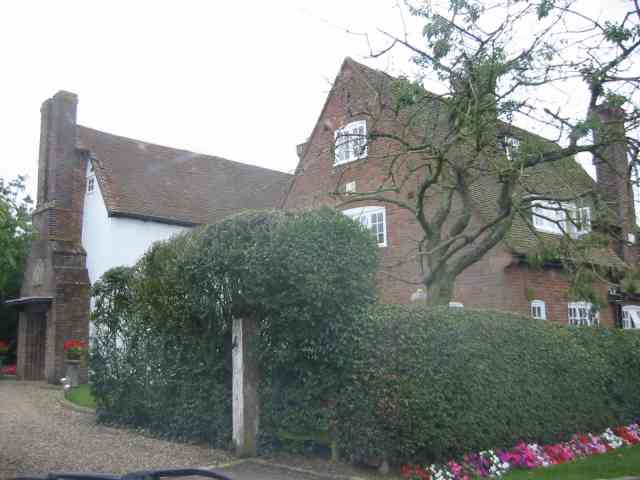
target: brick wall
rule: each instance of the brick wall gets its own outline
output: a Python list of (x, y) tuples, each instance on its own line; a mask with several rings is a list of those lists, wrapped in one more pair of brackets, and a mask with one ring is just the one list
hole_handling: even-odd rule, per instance
[[(339, 205), (346, 197), (338, 198), (334, 193), (342, 191), (347, 182), (355, 181), (357, 192), (373, 191), (383, 184), (389, 169), (390, 159), (401, 158), (392, 142), (377, 140), (369, 145), (367, 158), (334, 167), (334, 131), (352, 121), (366, 119), (369, 132), (376, 130), (393, 131), (395, 119), (380, 114), (382, 100), (376, 90), (346, 61), (329, 95), (314, 129), (306, 144), (298, 148), (300, 162), (284, 208), (295, 209), (331, 205), (344, 209), (358, 205)], [(500, 309), (529, 316), (530, 300), (535, 298), (546, 301), (547, 316), (551, 321), (568, 322), (567, 290), (569, 285), (561, 270), (550, 268), (534, 270), (518, 262), (506, 246), (499, 244), (479, 261), (464, 271), (456, 281), (454, 300), (473, 307)], [(410, 212), (396, 205), (384, 204), (386, 209), (388, 246), (381, 248), (382, 268), (378, 280), (380, 302), (386, 303), (409, 303), (411, 295), (420, 284), (420, 270), (416, 258), (417, 246), (422, 236), (422, 231)], [(412, 202), (419, 179), (414, 178), (404, 184), (398, 192), (385, 194), (397, 200)], [(603, 325), (614, 326), (614, 307), (607, 307), (600, 312), (600, 320)], [(452, 217), (460, 213), (461, 206), (453, 204)], [(598, 287), (606, 299), (607, 286), (603, 284)], [(368, 201), (359, 205), (376, 205), (380, 202)], [(412, 157), (405, 157), (404, 161), (410, 161)]]

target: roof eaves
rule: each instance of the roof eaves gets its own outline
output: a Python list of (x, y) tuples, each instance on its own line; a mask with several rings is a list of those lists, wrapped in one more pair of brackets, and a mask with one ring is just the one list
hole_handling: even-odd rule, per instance
[(111, 209), (108, 209), (108, 216), (115, 218), (126, 218), (144, 221), (148, 221), (179, 226), (190, 227), (201, 225), (202, 224), (186, 220), (164, 217), (119, 211)]

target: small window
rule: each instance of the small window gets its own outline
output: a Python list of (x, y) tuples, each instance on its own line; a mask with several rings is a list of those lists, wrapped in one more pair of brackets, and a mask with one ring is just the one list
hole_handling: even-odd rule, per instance
[(355, 220), (358, 221), (372, 233), (380, 247), (387, 247), (386, 220), (386, 212), (384, 207), (358, 207), (342, 211), (342, 213)]
[(503, 137), (503, 149), (508, 159), (508, 160), (512, 161), (519, 151), (520, 147), (520, 140), (514, 137), (508, 136)]
[(350, 181), (352, 182), (347, 182), (345, 185), (345, 192), (348, 193), (355, 193), (356, 191), (356, 182), (354, 181)]
[(640, 306), (627, 305), (622, 307), (622, 329), (640, 329)]
[(533, 300), (530, 305), (531, 317), (535, 319), (546, 320), (546, 306), (544, 301), (540, 300)]
[(94, 192), (95, 190), (95, 178), (96, 177), (92, 176), (88, 178), (87, 179), (87, 193), (90, 194)]
[(570, 205), (567, 210), (570, 216), (571, 222), (567, 225), (566, 230), (569, 235), (576, 237), (578, 237), (588, 233), (591, 231), (591, 215), (589, 207), (583, 207), (577, 208), (573, 205)]
[(351, 122), (342, 128), (335, 131), (335, 154), (334, 165), (342, 164), (367, 157), (367, 138), (366, 121), (361, 121)]
[(568, 319), (570, 325), (581, 326), (597, 326), (599, 323), (598, 313), (590, 302), (572, 302), (568, 304)]

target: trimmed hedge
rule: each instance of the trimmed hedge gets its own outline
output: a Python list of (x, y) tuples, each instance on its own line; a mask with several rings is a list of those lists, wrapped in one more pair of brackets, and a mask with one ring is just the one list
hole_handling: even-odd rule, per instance
[(359, 320), (358, 332), (347, 354), (353, 358), (353, 374), (339, 396), (336, 417), (339, 446), (344, 454), (356, 459), (386, 458), (394, 463), (447, 460), (471, 451), (511, 446), (521, 439), (543, 443), (567, 439), (575, 432), (599, 431), (609, 426), (630, 423), (640, 412), (640, 337), (639, 332), (591, 328), (571, 328), (497, 312), (411, 306), (377, 305)]
[[(261, 396), (265, 399), (260, 424), (272, 432), (283, 424), (280, 414), (292, 418), (304, 408), (308, 418), (326, 418), (327, 405), (323, 402), (343, 385), (344, 359), (335, 352), (362, 307), (375, 301), (375, 279), (379, 250), (368, 230), (333, 209), (325, 208), (297, 213), (272, 212), (246, 212), (154, 245), (134, 267), (110, 269), (94, 287), (96, 333), (91, 356), (92, 381), (96, 395), (98, 420), (135, 426), (174, 438), (209, 441), (214, 446), (227, 447), (231, 439), (231, 318), (256, 317), (259, 329), (259, 359), (262, 371)], [(305, 397), (292, 402), (288, 395), (270, 395), (275, 384), (277, 392), (307, 391)]]

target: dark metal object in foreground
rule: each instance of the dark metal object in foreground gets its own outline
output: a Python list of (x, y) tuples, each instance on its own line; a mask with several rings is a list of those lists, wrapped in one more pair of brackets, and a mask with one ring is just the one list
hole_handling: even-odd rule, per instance
[(219, 473), (207, 470), (197, 469), (171, 469), (169, 470), (157, 470), (134, 472), (128, 473), (121, 476), (108, 474), (92, 474), (70, 473), (51, 473), (47, 475), (15, 477), (14, 480), (159, 480), (164, 478), (187, 477), (191, 477), (210, 478), (220, 480), (232, 480), (231, 478)]

